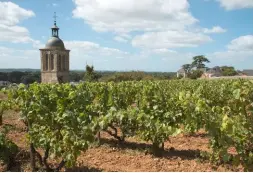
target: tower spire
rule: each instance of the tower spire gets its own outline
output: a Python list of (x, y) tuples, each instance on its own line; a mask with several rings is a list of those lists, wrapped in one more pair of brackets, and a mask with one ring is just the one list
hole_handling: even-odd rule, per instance
[(57, 20), (56, 12), (54, 12), (54, 17), (53, 15), (54, 19), (54, 25), (56, 25), (56, 18)]
[(58, 34), (59, 29), (56, 24), (56, 20), (57, 16), (56, 17), (56, 12), (54, 12), (54, 17), (53, 15), (54, 19), (54, 26), (50, 29), (52, 29), (52, 37), (59, 37), (59, 32)]

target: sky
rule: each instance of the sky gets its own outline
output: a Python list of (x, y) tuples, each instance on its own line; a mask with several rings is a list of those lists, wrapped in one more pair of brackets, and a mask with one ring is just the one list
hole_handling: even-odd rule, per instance
[(211, 61), (207, 65), (208, 67), (228, 65), (233, 66), (238, 70), (249, 69), (253, 69), (253, 0), (138, 0), (25, 0), (0, 0), (0, 68), (25, 68), (40, 69), (40, 48), (44, 48), (47, 41), (51, 36), (51, 30), (54, 20), (53, 16), (55, 11), (57, 14), (57, 24), (60, 29), (59, 33), (60, 37), (64, 42), (66, 49), (71, 50), (70, 55), (70, 70), (84, 70), (86, 63), (94, 66), (96, 70), (131, 71), (129, 70), (172, 72), (178, 70), (184, 64), (192, 62), (192, 57), (199, 55), (204, 55)]

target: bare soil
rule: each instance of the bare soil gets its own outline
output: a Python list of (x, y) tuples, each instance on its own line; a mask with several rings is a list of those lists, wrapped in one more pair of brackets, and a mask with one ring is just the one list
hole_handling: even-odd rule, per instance
[[(208, 147), (208, 138), (204, 132), (199, 132), (199, 133), (191, 136), (179, 135), (176, 137), (170, 137), (170, 142), (165, 142), (165, 150), (160, 157), (156, 157), (146, 151), (151, 147), (150, 143), (146, 143), (136, 138), (127, 138), (125, 142), (121, 144), (105, 133), (101, 133), (102, 139), (100, 146), (94, 146), (81, 154), (78, 159), (76, 167), (69, 169), (64, 168), (62, 171), (68, 171), (97, 172), (104, 171), (119, 172), (117, 171), (126, 172), (126, 171), (131, 172), (137, 171), (148, 172), (153, 171), (157, 172), (190, 171), (204, 171), (202, 172), (211, 171), (217, 171), (221, 172), (234, 171), (243, 171), (241, 167), (236, 168), (229, 165), (215, 165), (206, 160), (201, 159), (199, 155), (200, 151), (210, 151)], [(11, 168), (11, 171), (31, 171), (29, 164), (28, 142), (26, 138), (26, 130), (24, 124), (19, 119), (19, 114), (11, 110), (4, 113), (3, 122), (14, 127), (9, 133), (7, 137), (17, 144), (20, 149), (20, 153), (16, 156), (15, 161)], [(5, 171), (5, 167), (0, 165), (0, 171)]]
[(6, 95), (2, 92), (0, 90), (0, 100), (4, 100), (7, 99), (7, 95)]

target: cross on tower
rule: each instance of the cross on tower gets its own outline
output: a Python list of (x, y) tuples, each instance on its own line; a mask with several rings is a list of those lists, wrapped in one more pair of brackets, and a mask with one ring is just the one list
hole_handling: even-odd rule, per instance
[(56, 18), (59, 16), (56, 16), (56, 12), (54, 12), (54, 17), (53, 15), (54, 18), (54, 22), (56, 26)]

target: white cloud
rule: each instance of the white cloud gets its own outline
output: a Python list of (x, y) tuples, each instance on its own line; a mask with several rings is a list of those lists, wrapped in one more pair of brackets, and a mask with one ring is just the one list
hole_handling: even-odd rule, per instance
[(84, 51), (89, 51), (98, 49), (100, 47), (99, 44), (93, 43), (94, 42), (80, 41), (65, 41), (65, 46), (66, 48), (71, 50), (72, 51), (78, 50), (80, 49)]
[(197, 33), (185, 31), (169, 31), (165, 32), (153, 32), (142, 34), (144, 35), (137, 36), (133, 39), (132, 44), (132, 45), (136, 47), (147, 48), (158, 49), (169, 48), (190, 47), (197, 47), (198, 45), (206, 43), (212, 41), (212, 39), (208, 36), (201, 33)]
[(130, 64), (130, 68), (131, 67), (138, 70), (151, 71), (176, 71), (180, 68), (182, 64), (189, 63), (191, 63), (192, 59), (192, 57), (196, 55), (195, 54), (190, 52), (186, 53), (178, 52), (172, 50), (166, 49), (149, 49), (151, 50), (146, 49), (137, 54), (132, 55), (129, 59), (126, 60), (129, 60), (123, 63), (128, 64)]
[(46, 46), (45, 45), (45, 44), (42, 43), (38, 40), (32, 40), (32, 44), (33, 48), (40, 49)]
[(252, 67), (253, 61), (253, 51), (237, 51), (225, 50), (227, 51), (223, 51), (211, 53), (206, 55), (211, 62), (211, 63), (207, 65), (211, 67), (216, 66), (221, 66), (225, 65), (229, 66), (233, 66), (237, 69), (243, 70), (244, 69), (253, 69), (253, 65)]
[(182, 62), (190, 62), (193, 54), (187, 53), (179, 53), (175, 51), (167, 49), (156, 49), (144, 50), (138, 53), (133, 54), (117, 49), (105, 47), (96, 43), (85, 41), (65, 41), (65, 47), (71, 50), (70, 55), (70, 65), (71, 69), (84, 69), (86, 62), (94, 65), (96, 70), (113, 70), (126, 71), (133, 70), (156, 71), (176, 71), (180, 67)]
[(94, 54), (104, 56), (109, 56), (114, 55), (112, 56), (119, 55), (126, 55), (129, 53), (125, 52), (121, 51), (122, 50), (112, 48), (104, 47), (103, 47), (96, 43), (85, 41), (65, 41), (65, 46), (66, 48), (71, 50), (71, 52), (73, 52), (77, 54), (81, 53), (88, 54)]
[[(94, 30), (102, 32), (113, 32), (115, 35), (114, 40), (121, 42), (131, 42), (134, 47), (143, 48), (141, 52), (133, 54), (117, 49), (105, 47), (96, 43), (85, 41), (65, 41), (65, 47), (71, 50), (70, 55), (70, 62), (71, 69), (84, 69), (85, 63), (93, 63), (96, 69), (105, 70), (137, 70), (160, 71), (176, 71), (182, 64), (191, 62), (192, 57), (197, 54), (177, 52), (171, 49), (175, 48), (190, 47), (195, 47), (212, 41), (211, 37), (207, 34), (227, 32), (221, 26), (215, 26), (212, 28), (202, 28), (196, 25), (198, 20), (192, 16), (189, 10), (189, 4), (187, 0), (144, 0), (140, 1), (132, 0), (112, 0), (108, 1), (104, 0), (74, 0), (76, 7), (73, 12), (73, 17), (82, 19), (91, 26)], [(32, 11), (26, 10), (10, 2), (4, 5), (0, 1), (0, 41), (19, 43), (32, 43), (34, 48), (40, 48), (45, 46), (41, 42), (31, 39), (29, 32), (25, 27), (18, 26), (22, 20), (26, 19), (35, 15)], [(253, 58), (253, 41), (252, 36), (243, 36), (231, 41), (227, 50), (208, 54), (207, 56), (213, 63), (222, 64), (235, 65), (243, 60)], [(12, 67), (17, 68), (25, 68), (29, 67), (36, 68), (40, 68), (39, 54), (39, 50), (17, 50), (0, 47), (0, 56), (5, 58), (0, 58), (0, 68)], [(23, 10), (16, 10), (12, 11), (13, 5)], [(12, 14), (8, 17), (9, 10)]]
[(101, 69), (106, 68), (104, 64), (104, 62), (114, 64), (111, 62), (116, 62), (118, 59), (118, 61), (123, 58), (125, 58), (129, 56), (129, 52), (120, 51), (122, 50), (112, 48), (104, 47), (96, 43), (85, 41), (66, 41), (64, 42), (66, 48), (71, 50), (70, 56), (71, 60), (71, 68), (74, 69), (80, 69), (80, 66), (84, 68), (86, 62), (94, 64), (96, 68), (100, 68)]
[[(113, 66), (114, 62), (119, 63), (123, 62), (122, 58), (123, 59), (128, 57), (130, 53), (116, 49), (112, 48), (104, 47), (96, 43), (84, 41), (65, 41), (65, 47), (71, 50), (70, 55), (70, 69), (84, 69), (86, 62), (93, 63), (96, 68), (101, 69), (105, 69), (107, 68), (104, 63), (108, 63)], [(4, 47), (0, 47), (0, 56), (3, 58), (0, 58), (0, 68), (35, 68), (40, 69), (40, 50), (23, 50), (15, 49)], [(40, 46), (41, 49), (43, 47), (39, 41), (35, 41), (34, 44), (37, 44), (36, 48)], [(19, 63), (13, 63), (17, 61)], [(123, 68), (120, 66), (117, 68)]]
[(215, 52), (209, 55), (212, 55), (210, 56), (216, 58), (221, 61), (224, 60), (229, 61), (227, 60), (232, 61), (233, 61), (237, 62), (238, 60), (243, 59), (248, 57), (252, 57), (253, 55), (253, 51), (236, 51), (226, 50), (228, 51)]
[[(73, 17), (82, 19), (92, 27), (95, 31), (102, 32), (112, 32), (117, 34), (114, 38), (115, 41), (124, 43), (132, 41), (132, 45), (136, 47), (157, 49), (162, 48), (191, 47), (196, 47), (201, 44), (211, 41), (212, 39), (208, 36), (204, 34), (202, 28), (201, 31), (193, 31), (197, 24), (198, 20), (194, 18), (189, 10), (190, 6), (189, 2), (186, 0), (144, 0), (140, 1), (132, 0), (112, 0), (108, 1), (102, 0), (74, 0), (76, 7), (73, 11)], [(214, 27), (211, 31), (207, 30), (207, 32), (225, 32), (221, 27)], [(133, 35), (134, 39), (129, 35)], [(127, 38), (123, 35), (129, 36)]]
[(132, 36), (128, 34), (121, 34), (114, 37), (114, 39), (115, 41), (122, 42), (126, 43), (127, 42), (132, 38)]
[(0, 56), (3, 58), (0, 58), (0, 68), (40, 68), (40, 54), (38, 50), (23, 50), (15, 49), (4, 47), (0, 47)]
[(119, 36), (115, 36), (114, 39), (116, 41), (120, 42), (124, 42), (124, 43), (128, 42), (128, 40), (124, 38)]
[(30, 42), (32, 40), (29, 35), (29, 31), (26, 28), (18, 26), (9, 26), (1, 24), (0, 25), (0, 41), (9, 42), (19, 43), (18, 42), (26, 43)]
[(25, 28), (17, 25), (19, 23), (23, 20), (32, 17), (36, 15), (32, 12), (32, 11), (24, 9), (15, 4), (11, 2), (0, 2), (0, 41), (7, 42), (12, 42), (17, 43), (19, 42), (24, 43), (33, 42), (29, 35), (29, 31)]
[(0, 53), (3, 54), (7, 55), (11, 53), (12, 53), (13, 49), (5, 47), (1, 47), (0, 45)]
[(235, 39), (230, 42), (227, 46), (227, 50), (223, 51), (216, 52), (208, 54), (207, 57), (210, 57), (211, 63), (210, 65), (214, 65), (212, 66), (219, 65), (229, 65), (234, 66), (241, 69), (248, 68), (253, 69), (253, 64), (252, 66), (253, 60), (253, 35), (245, 35), (247, 36), (242, 36)]
[(217, 26), (215, 26), (211, 29), (205, 28), (204, 27), (203, 32), (207, 34), (212, 33), (223, 33), (227, 32), (227, 30), (222, 28), (223, 27)]
[(231, 41), (231, 43), (227, 46), (229, 50), (238, 51), (253, 51), (253, 35), (245, 35), (247, 36), (242, 36), (235, 39)]
[(245, 8), (253, 8), (253, 0), (217, 0), (221, 5), (223, 7), (227, 10), (233, 10)]
[(197, 22), (197, 19), (194, 18), (189, 11), (189, 4), (187, 0), (168, 0), (164, 1), (152, 0), (144, 0), (140, 1), (132, 0), (112, 0), (108, 1), (102, 0), (74, 0), (76, 7), (73, 12), (73, 17), (83, 19), (87, 23), (91, 25), (94, 30), (101, 32), (110, 31), (120, 33), (125, 33), (133, 31), (162, 31), (170, 29), (182, 29)]
[(0, 2), (0, 22), (2, 25), (13, 26), (19, 23), (23, 20), (31, 17), (35, 16), (34, 12), (29, 10), (24, 9), (15, 4), (11, 2)]
[(176, 51), (163, 48), (161, 49), (156, 49), (150, 50), (153, 52), (157, 54), (161, 54), (174, 53), (178, 53)]

